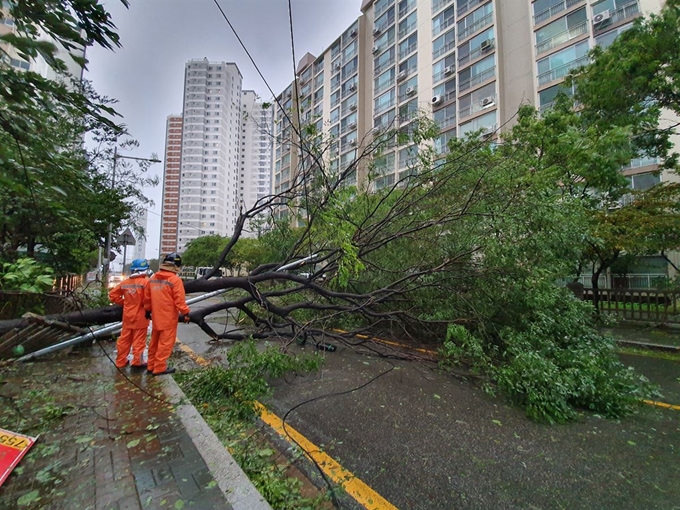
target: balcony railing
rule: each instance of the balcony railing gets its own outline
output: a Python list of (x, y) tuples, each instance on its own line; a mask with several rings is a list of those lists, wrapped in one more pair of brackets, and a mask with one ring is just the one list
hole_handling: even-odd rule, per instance
[(459, 37), (459, 41), (468, 37), (472, 35), (483, 28), (489, 24), (493, 21), (493, 12), (489, 13), (468, 27), (459, 32), (458, 39)]
[(434, 0), (432, 4), (432, 13), (433, 15), (444, 7), (448, 5), (454, 1), (452, 0)]
[(357, 73), (358, 66), (354, 66), (354, 67), (348, 69), (344, 68), (342, 72), (342, 79), (345, 80), (345, 79), (350, 77)]
[(572, 70), (583, 65), (587, 65), (589, 61), (589, 57), (586, 55), (543, 73), (538, 76), (538, 81), (539, 85), (542, 85), (564, 77)]
[(454, 115), (447, 117), (440, 122), (438, 122), (439, 127), (441, 130), (445, 130), (447, 128), (455, 125), (456, 123), (456, 116), (454, 113)]
[[(638, 3), (634, 2), (626, 5), (614, 11), (611, 15), (611, 23), (615, 23), (632, 17), (640, 12), (640, 8)], [(597, 25), (595, 28), (597, 30), (601, 28)]]
[(459, 110), (458, 114), (461, 119), (468, 117), (475, 113), (494, 107), (496, 103), (496, 96), (495, 94), (481, 100), (474, 102), (467, 106), (463, 107)]
[(622, 171), (623, 170), (638, 168), (660, 164), (660, 159), (657, 157), (645, 157), (641, 158), (636, 158), (632, 160), (628, 164), (621, 167)]
[(414, 21), (409, 23), (403, 27), (400, 27), (399, 31), (398, 32), (398, 38), (400, 39), (411, 33), (416, 27), (418, 22)]
[(488, 39), (492, 44), (486, 48), (478, 47), (466, 55), (459, 56), (458, 62), (459, 66), (466, 64), (472, 60), (476, 59), (485, 53), (491, 52), (495, 45), (495, 39)]
[(375, 107), (374, 112), (375, 115), (379, 114), (394, 106), (395, 104), (395, 100), (393, 99), (389, 101), (381, 104)]
[(394, 64), (396, 58), (392, 57), (387, 60), (387, 61), (383, 62), (375, 67), (374, 70), (374, 76), (376, 76), (380, 74), (389, 67)]
[(569, 8), (582, 2), (584, 0), (562, 0), (562, 1), (534, 15), (534, 24), (538, 24)]
[(451, 50), (455, 47), (455, 41), (452, 41), (435, 50), (433, 50), (433, 59), (435, 59), (445, 54)]
[(382, 14), (388, 10), (394, 3), (394, 1), (389, 1), (375, 9), (375, 15), (374, 13), (375, 18), (379, 17)]
[(548, 39), (537, 44), (536, 47), (537, 54), (543, 53), (557, 46), (573, 39), (588, 32), (588, 22), (587, 20), (571, 28), (559, 33)]
[[(455, 74), (455, 70), (451, 68), (455, 67), (453, 66), (446, 66), (446, 68), (440, 71), (433, 75), (433, 83), (436, 83), (442, 80), (448, 76), (452, 76)], [(447, 71), (448, 68), (448, 73)]]
[(455, 20), (454, 16), (451, 16), (451, 17), (444, 20), (438, 26), (434, 27), (432, 33), (433, 37), (437, 36), (450, 26), (454, 26)]
[(390, 81), (392, 82), (384, 83), (375, 88), (374, 93), (374, 95), (378, 95), (386, 91), (392, 87), (394, 86), (394, 81)]
[(463, 91), (468, 89), (491, 78), (495, 76), (495, 66), (492, 67), (466, 80), (459, 83), (459, 91)]
[(463, 14), (469, 10), (473, 7), (474, 7), (485, 1), (486, 0), (470, 0), (458, 6), (457, 14), (459, 16)]
[(402, 59), (404, 58), (417, 49), (417, 42), (415, 42), (404, 49), (400, 49), (399, 54), (399, 58)]

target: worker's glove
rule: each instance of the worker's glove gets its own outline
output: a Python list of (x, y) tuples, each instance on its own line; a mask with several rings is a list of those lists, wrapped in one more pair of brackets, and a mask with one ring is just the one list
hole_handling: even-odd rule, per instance
[(188, 314), (184, 315), (180, 315), (180, 320), (184, 322), (185, 323), (189, 323), (191, 320), (190, 315)]
[(145, 317), (147, 320), (151, 320), (152, 316), (151, 315), (151, 311), (147, 311), (149, 310), (145, 311)]

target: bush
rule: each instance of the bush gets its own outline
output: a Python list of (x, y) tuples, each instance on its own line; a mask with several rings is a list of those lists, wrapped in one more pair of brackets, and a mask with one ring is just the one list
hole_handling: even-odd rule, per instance
[(14, 262), (4, 262), (0, 270), (0, 289), (7, 291), (13, 290), (25, 292), (41, 293), (51, 289), (54, 282), (54, 272), (52, 268), (40, 264), (32, 258), (21, 258)]

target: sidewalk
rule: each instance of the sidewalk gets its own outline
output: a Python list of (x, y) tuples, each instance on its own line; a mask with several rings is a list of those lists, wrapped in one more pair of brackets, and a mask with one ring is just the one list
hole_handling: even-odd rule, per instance
[[(170, 376), (157, 377), (125, 370), (128, 380), (118, 372), (97, 344), (91, 347), (30, 364), (5, 367), (0, 370), (0, 427), (29, 435), (41, 434), (39, 440), (0, 489), (0, 508), (130, 509), (183, 508), (241, 510), (270, 508), (192, 406), (187, 401)], [(115, 344), (104, 342), (103, 346), (111, 356)]]

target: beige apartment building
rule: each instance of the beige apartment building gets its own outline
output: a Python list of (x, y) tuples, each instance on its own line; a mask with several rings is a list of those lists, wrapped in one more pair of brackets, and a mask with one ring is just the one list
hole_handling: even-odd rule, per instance
[(177, 114), (168, 116), (166, 123), (166, 133), (164, 167), (162, 190), (163, 194), (161, 214), (161, 228), (159, 256), (178, 251), (179, 198), (182, 142), (183, 115)]
[[(493, 136), (499, 130), (511, 125), (520, 104), (531, 104), (540, 109), (549, 108), (560, 90), (568, 92), (561, 84), (571, 70), (588, 62), (588, 51), (596, 45), (608, 45), (639, 16), (660, 10), (663, 2), (656, 0), (604, 0), (597, 2), (581, 0), (363, 0), (361, 14), (320, 56), (306, 54), (299, 62), (296, 82), (287, 87), (278, 98), (283, 107), (276, 107), (274, 161), (272, 191), (278, 193), (290, 187), (298, 166), (298, 151), (291, 149), (292, 128), (288, 118), (296, 104), (301, 105), (301, 124), (314, 122), (317, 128), (338, 141), (329, 152), (327, 163), (331, 169), (343, 167), (353, 160), (374, 129), (389, 126), (405, 130), (420, 111), (428, 112), (441, 129), (433, 148), (440, 154), (446, 153), (448, 140), (481, 130), (483, 136)], [(371, 186), (376, 189), (392, 185), (407, 172), (418, 146), (389, 149), (376, 161)], [(673, 176), (655, 174), (657, 160), (638, 159), (623, 170), (635, 188), (644, 188)]]

